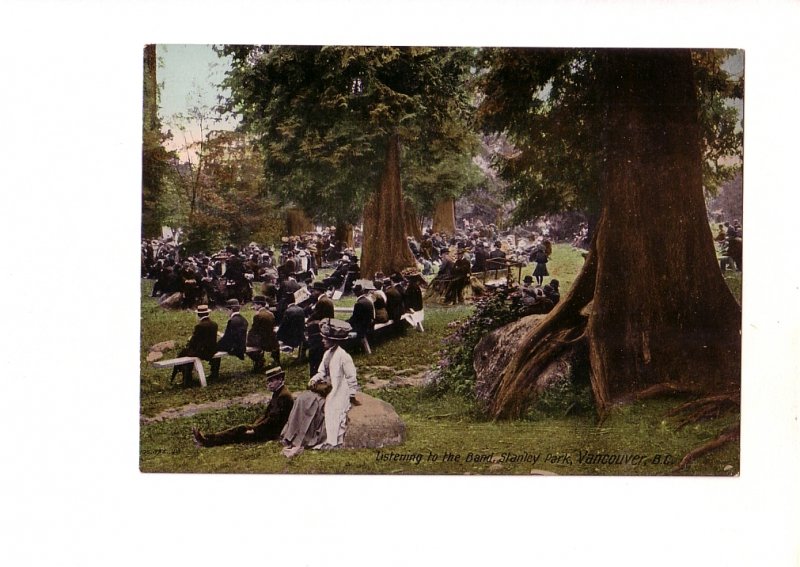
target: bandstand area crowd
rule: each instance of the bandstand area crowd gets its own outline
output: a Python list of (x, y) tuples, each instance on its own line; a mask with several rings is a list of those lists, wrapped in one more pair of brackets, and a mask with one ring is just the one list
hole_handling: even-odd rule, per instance
[[(546, 314), (560, 302), (559, 283), (548, 270), (554, 240), (566, 241), (584, 254), (589, 242), (587, 223), (580, 223), (571, 234), (560, 234), (542, 222), (536, 231), (501, 231), (494, 225), (467, 221), (450, 236), (427, 228), (420, 238), (406, 237), (417, 264), (401, 273), (362, 274), (356, 249), (335, 239), (334, 227), (282, 238), (279, 246), (262, 246), (254, 242), (241, 247), (232, 244), (215, 252), (184, 255), (176, 238), (142, 240), (141, 277), (153, 280), (152, 295), (162, 307), (195, 311), (197, 319), (194, 331), (177, 358), (162, 364), (172, 367), (173, 382), (179, 373), (184, 387), (194, 386), (193, 373), (201, 359), (211, 365), (210, 381), (218, 380), (222, 355), (251, 358), (253, 373), (266, 373), (268, 388), (274, 393), (263, 417), (256, 422), (217, 433), (192, 432), (198, 447), (247, 441), (280, 440), (288, 458), (308, 447), (329, 448), (340, 446), (349, 407), (358, 404), (356, 370), (348, 351), (361, 346), (369, 353), (369, 343), (379, 330), (388, 338), (414, 328), (423, 332), (424, 304), (459, 305), (502, 287), (523, 306), (522, 314)], [(715, 238), (721, 269), (741, 269), (741, 226), (736, 222), (720, 224)], [(307, 391), (292, 396), (287, 390), (280, 365), (280, 353), (296, 351), (299, 359), (307, 359), (310, 378)], [(223, 333), (210, 317), (212, 309), (224, 309), (230, 314)], [(241, 308), (252, 303), (252, 317), (245, 317)], [(349, 295), (348, 307), (336, 306), (337, 300)], [(521, 268), (532, 265), (531, 273), (521, 278)], [(336, 312), (344, 312), (348, 319), (336, 318)]]

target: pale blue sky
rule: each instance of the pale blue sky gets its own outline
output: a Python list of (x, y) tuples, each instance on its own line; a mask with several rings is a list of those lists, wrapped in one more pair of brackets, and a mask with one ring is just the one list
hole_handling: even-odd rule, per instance
[(160, 115), (163, 121), (176, 113), (185, 111), (196, 93), (201, 95), (203, 103), (212, 106), (217, 103), (216, 98), (218, 91), (216, 86), (223, 80), (228, 61), (219, 57), (213, 50), (211, 45), (175, 45), (157, 45), (157, 55), (159, 59), (158, 80), (162, 85), (160, 105)]

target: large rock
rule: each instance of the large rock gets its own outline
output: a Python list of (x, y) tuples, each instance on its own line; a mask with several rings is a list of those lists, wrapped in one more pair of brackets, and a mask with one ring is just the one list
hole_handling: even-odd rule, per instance
[[(475, 390), (478, 400), (486, 405), (490, 402), (491, 393), (513, 356), (519, 349), (519, 343), (530, 330), (539, 325), (546, 315), (530, 315), (493, 331), (481, 339), (474, 351), (473, 365), (476, 372), (476, 385)], [(542, 372), (537, 377), (529, 377), (535, 381), (535, 392), (540, 393), (545, 389), (559, 382), (570, 379), (574, 370), (574, 365), (568, 353), (556, 359)]]
[(160, 352), (162, 353), (166, 351), (171, 350), (175, 348), (176, 344), (175, 340), (170, 340), (166, 341), (163, 341), (155, 344), (150, 347), (149, 352)]
[(378, 448), (402, 444), (405, 439), (405, 425), (389, 403), (360, 392), (356, 394), (356, 400), (361, 404), (352, 406), (348, 413), (348, 422), (343, 444), (345, 448)]
[(154, 352), (149, 352), (146, 358), (147, 362), (154, 362), (159, 360), (164, 357), (163, 352), (157, 351), (152, 351)]

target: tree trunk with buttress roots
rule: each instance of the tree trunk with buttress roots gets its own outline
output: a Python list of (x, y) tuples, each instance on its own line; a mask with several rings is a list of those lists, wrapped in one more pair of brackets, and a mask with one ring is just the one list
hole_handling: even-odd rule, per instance
[(365, 207), (364, 214), (364, 230), (361, 263), (361, 272), (364, 277), (370, 277), (378, 271), (388, 274), (401, 271), (406, 268), (416, 267), (416, 262), (410, 249), (406, 238), (404, 204), (400, 176), (399, 151), (399, 136), (391, 135), (388, 145), (385, 164), (378, 192), (373, 195)]
[(518, 417), (533, 400), (534, 378), (558, 355), (582, 345), (576, 352), (588, 352), (591, 384), (598, 412), (602, 415), (614, 404), (651, 391), (681, 391), (701, 394), (728, 393), (735, 395), (740, 389), (741, 309), (721, 276), (707, 219), (702, 184), (702, 159), (697, 112), (697, 102), (689, 51), (606, 51), (598, 62), (598, 82), (605, 96), (607, 161), (603, 185), (601, 214), (587, 260), (573, 287), (542, 324), (523, 338), (516, 353), (495, 387), (491, 409), (495, 417)]
[(419, 242), (421, 241), (423, 236), (421, 223), (416, 208), (412, 202), (408, 200), (405, 200), (404, 207), (406, 236), (411, 236)]
[(455, 235), (455, 202), (453, 198), (449, 197), (436, 202), (432, 224), (432, 228), (434, 232), (444, 233), (451, 236)]

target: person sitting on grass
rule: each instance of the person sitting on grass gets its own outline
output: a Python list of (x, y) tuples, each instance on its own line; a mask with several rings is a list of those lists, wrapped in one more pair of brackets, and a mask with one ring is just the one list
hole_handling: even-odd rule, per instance
[(355, 398), (358, 388), (356, 369), (351, 356), (339, 345), (348, 339), (351, 328), (348, 323), (335, 319), (325, 319), (320, 322), (320, 332), (326, 350), (315, 375), (310, 379), (307, 390), (298, 395), (287, 422), (281, 434), (281, 440), (285, 446), (282, 453), (289, 458), (299, 455), (305, 448), (330, 449), (340, 446), (343, 442), (348, 414), (351, 405), (359, 405)]
[(291, 392), (284, 383), (285, 375), (283, 371), (267, 374), (267, 388), (272, 392), (272, 396), (263, 415), (253, 423), (249, 425), (239, 425), (217, 433), (204, 434), (196, 427), (191, 428), (195, 444), (199, 447), (208, 447), (220, 445), (238, 443), (271, 441), (278, 440), (291, 412), (293, 405), (293, 398)]

